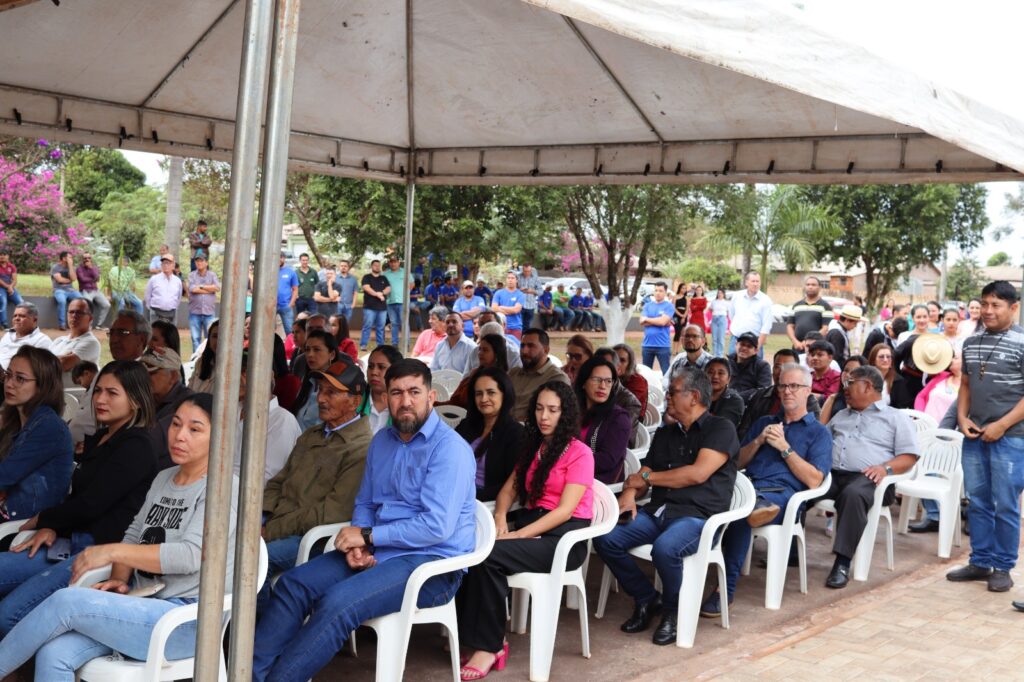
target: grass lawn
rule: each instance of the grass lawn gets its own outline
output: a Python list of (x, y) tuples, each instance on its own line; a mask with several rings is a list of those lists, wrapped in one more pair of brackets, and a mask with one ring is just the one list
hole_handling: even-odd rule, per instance
[[(48, 274), (18, 273), (18, 280), (17, 289), (24, 296), (48, 296), (52, 291), (51, 279)], [(136, 279), (136, 294), (141, 296), (145, 289), (149, 277), (141, 277)]]

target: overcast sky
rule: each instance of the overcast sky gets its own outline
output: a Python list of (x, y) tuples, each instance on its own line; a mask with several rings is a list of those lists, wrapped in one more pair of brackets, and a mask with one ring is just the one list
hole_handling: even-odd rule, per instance
[[(1024, 24), (1024, 3), (1007, 0), (883, 0), (763, 0), (791, 9), (812, 23), (843, 38), (857, 43), (918, 73), (1024, 120), (1024, 87), (1020, 87), (1021, 65), (1018, 48), (1021, 28)], [(1014, 233), (1000, 242), (989, 239), (974, 254), (983, 262), (996, 251), (1008, 251), (1015, 263), (1020, 263), (1024, 254), (1024, 218), (1011, 219), (1005, 215), (1005, 194), (1017, 192), (1018, 183), (986, 183), (989, 192), (988, 215), (993, 226), (1012, 225)], [(148, 184), (163, 185), (167, 176), (158, 167), (159, 155), (127, 151), (124, 156), (146, 173)]]

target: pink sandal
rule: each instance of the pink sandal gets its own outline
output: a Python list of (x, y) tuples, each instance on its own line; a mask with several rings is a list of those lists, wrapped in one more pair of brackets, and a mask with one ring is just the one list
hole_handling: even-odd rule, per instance
[(502, 651), (496, 654), (493, 662), (486, 670), (482, 670), (475, 667), (466, 665), (470, 657), (464, 657), (462, 661), (462, 666), (460, 670), (460, 679), (464, 681), (473, 681), (485, 678), (492, 670), (497, 671), (502, 671), (506, 665), (509, 653), (509, 647), (508, 642), (504, 643)]

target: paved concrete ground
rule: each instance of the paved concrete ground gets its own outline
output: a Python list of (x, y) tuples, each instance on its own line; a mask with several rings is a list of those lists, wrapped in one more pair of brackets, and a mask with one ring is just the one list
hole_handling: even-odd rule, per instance
[[(966, 561), (966, 544), (947, 561), (936, 558), (936, 534), (895, 536), (895, 571), (886, 570), (884, 542), (877, 541), (870, 580), (836, 591), (822, 585), (833, 561), (823, 529), (824, 519), (812, 514), (808, 521), (809, 594), (799, 594), (797, 572), (791, 568), (781, 611), (763, 609), (764, 571), (756, 566), (764, 551), (756, 549), (751, 577), (742, 578), (731, 612), (731, 630), (722, 629), (717, 620), (701, 619), (694, 649), (653, 646), (648, 635), (624, 636), (617, 627), (631, 613), (632, 601), (620, 593), (611, 595), (604, 620), (593, 618), (602, 564), (593, 561), (588, 582), (592, 659), (581, 658), (577, 612), (562, 608), (551, 680), (745, 680), (918, 679), (960, 678), (981, 672), (989, 679), (1024, 679), (1024, 615), (1011, 611), (1008, 603), (1016, 592), (998, 595), (986, 592), (983, 584), (953, 584), (943, 580), (946, 570)], [(436, 627), (416, 628), (405, 671), (407, 680), (451, 680), (451, 671)], [(373, 632), (361, 630), (358, 660), (346, 653), (336, 657), (317, 679), (373, 680), (375, 647)], [(502, 672), (491, 675), (498, 680), (528, 680), (529, 635), (510, 635), (510, 665)], [(1022, 584), (1019, 570), (1014, 579)]]

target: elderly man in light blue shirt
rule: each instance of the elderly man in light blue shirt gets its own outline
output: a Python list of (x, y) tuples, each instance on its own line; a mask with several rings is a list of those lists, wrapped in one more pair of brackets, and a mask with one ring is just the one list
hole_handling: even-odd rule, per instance
[[(252, 679), (311, 679), (340, 651), (351, 632), (368, 619), (399, 611), (410, 574), (425, 562), (471, 553), (475, 545), (475, 458), (469, 445), (434, 413), (430, 371), (420, 360), (404, 359), (390, 366), (385, 378), (393, 424), (377, 433), (370, 444), (362, 485), (357, 496), (351, 526), (341, 530), (333, 550), (284, 574), (273, 589), (272, 600), (257, 626)], [(428, 579), (419, 592), (419, 606), (437, 606), (451, 600), (462, 581), (463, 570)]]
[(730, 341), (729, 354), (735, 352), (736, 340), (741, 334), (749, 332), (758, 336), (758, 356), (763, 358), (764, 345), (773, 325), (772, 307), (773, 303), (770, 297), (760, 290), (761, 280), (759, 273), (751, 271), (745, 276), (745, 290), (734, 294), (731, 300), (729, 312), (730, 324)]
[(463, 332), (463, 321), (460, 314), (450, 311), (445, 318), (445, 329), (446, 337), (435, 346), (434, 353), (430, 366), (432, 370), (451, 369), (463, 374), (467, 371), (470, 359), (476, 346)]

